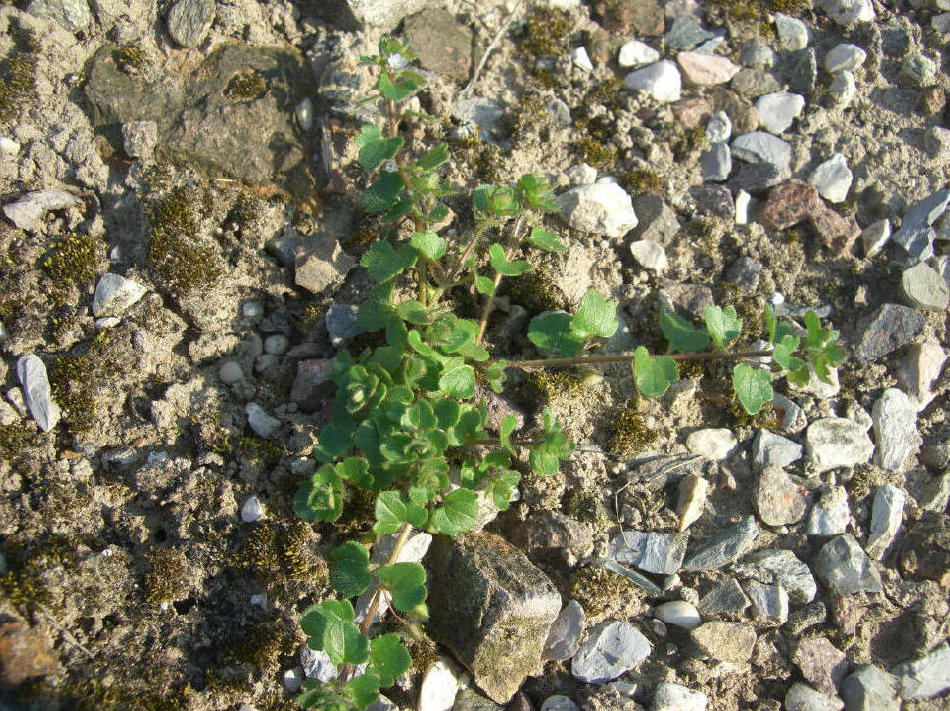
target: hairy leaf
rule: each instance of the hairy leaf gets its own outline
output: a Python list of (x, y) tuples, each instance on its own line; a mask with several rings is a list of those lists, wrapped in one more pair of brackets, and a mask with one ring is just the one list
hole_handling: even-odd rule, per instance
[(583, 346), (584, 342), (583, 338), (577, 336), (571, 329), (571, 318), (569, 314), (562, 312), (554, 312), (536, 316), (530, 321), (527, 335), (528, 339), (545, 355), (557, 355), (572, 356), (578, 353)]
[(372, 245), (362, 258), (360, 264), (368, 269), (371, 277), (378, 282), (385, 282), (406, 269), (414, 266), (418, 257), (416, 252), (410, 245), (403, 245), (397, 251), (387, 240), (379, 240)]
[(639, 346), (634, 353), (634, 367), (636, 384), (641, 393), (647, 397), (657, 397), (665, 393), (673, 381), (677, 380), (679, 376), (678, 369), (676, 362), (670, 358), (661, 356), (654, 357), (649, 355), (645, 347)]
[(374, 527), (374, 531), (379, 535), (395, 533), (404, 522), (418, 528), (425, 524), (428, 513), (424, 507), (406, 499), (403, 495), (396, 491), (389, 490), (380, 493), (377, 498), (375, 506), (375, 514), (377, 522)]
[(381, 687), (388, 687), (395, 683), (395, 679), (399, 677), (408, 670), (411, 664), (411, 658), (409, 653), (399, 640), (398, 634), (390, 632), (377, 637), (371, 642), (370, 665), (371, 669), (378, 675)]
[(441, 165), (449, 160), (449, 154), (448, 145), (444, 143), (440, 143), (427, 151), (417, 162), (418, 167), (425, 171), (430, 171)]
[(716, 306), (707, 306), (704, 312), (705, 320), (708, 332), (715, 344), (720, 348), (724, 348), (725, 343), (735, 339), (741, 334), (742, 320), (738, 318), (734, 307), (730, 306), (723, 308)]
[(428, 531), (435, 533), (441, 533), (453, 536), (469, 531), (474, 527), (477, 520), (478, 512), (477, 493), (469, 489), (461, 488), (448, 494), (444, 499), (441, 506), (432, 511), (428, 524)]
[(416, 606), (425, 601), (427, 592), (425, 586), (426, 576), (425, 569), (418, 563), (405, 562), (381, 566), (377, 572), (381, 585), (388, 589), (392, 598), (391, 602), (395, 609), (406, 612), (413, 610)]
[(458, 359), (452, 359), (451, 367), (445, 367), (439, 380), (439, 389), (446, 394), (461, 399), (469, 399), (474, 396), (475, 378), (473, 367), (465, 364), (462, 358)]
[(370, 213), (377, 213), (387, 211), (395, 205), (404, 186), (403, 180), (398, 172), (386, 171), (381, 171), (377, 180), (364, 191), (361, 197), (361, 204), (364, 210)]
[(577, 311), (570, 323), (571, 330), (575, 337), (585, 339), (597, 336), (607, 338), (613, 336), (619, 326), (616, 314), (616, 304), (607, 300), (604, 296), (595, 290), (589, 290), (582, 299)]
[(495, 291), (495, 287), (493, 279), (485, 276), (482, 276), (475, 274), (474, 281), (476, 289), (480, 294), (489, 296), (493, 295)]
[(355, 541), (348, 541), (331, 551), (331, 557), (335, 560), (335, 565), (331, 574), (331, 585), (344, 598), (352, 598), (364, 592), (371, 585), (371, 577), (369, 569), (370, 554), (366, 547)]
[(514, 414), (509, 414), (504, 417), (499, 428), (499, 437), (501, 445), (513, 454), (515, 454), (514, 448), (510, 442), (510, 435), (518, 428), (517, 416)]
[(532, 228), (527, 240), (529, 243), (547, 252), (552, 252), (557, 253), (565, 251), (567, 248), (560, 240), (557, 235), (542, 228), (536, 226)]
[(298, 516), (308, 521), (336, 521), (342, 513), (343, 495), (343, 487), (339, 476), (332, 465), (326, 464), (319, 469), (309, 478), (300, 483), (293, 502), (293, 507)]
[(508, 261), (503, 247), (496, 243), (489, 245), (489, 255), (491, 267), (504, 276), (518, 276), (530, 269), (530, 265), (527, 261), (523, 260)]
[(773, 394), (770, 375), (766, 370), (754, 367), (748, 363), (739, 363), (734, 367), (732, 381), (736, 393), (744, 409), (751, 415), (756, 415), (760, 410), (763, 404), (772, 400)]
[(430, 260), (438, 260), (446, 253), (446, 240), (432, 231), (425, 231), (423, 232), (414, 232), (410, 239), (410, 244), (422, 254)]
[(380, 678), (377, 674), (369, 673), (365, 673), (352, 679), (347, 683), (345, 688), (348, 691), (357, 707), (363, 709), (375, 703), (379, 699)]
[(681, 353), (694, 353), (704, 351), (709, 347), (710, 339), (706, 332), (695, 328), (687, 321), (671, 311), (664, 309), (660, 316), (660, 327), (669, 344), (671, 351)]

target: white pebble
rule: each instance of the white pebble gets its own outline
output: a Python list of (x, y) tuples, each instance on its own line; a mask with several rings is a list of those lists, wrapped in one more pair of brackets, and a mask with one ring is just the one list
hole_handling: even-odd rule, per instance
[(241, 514), (241, 519), (246, 523), (252, 523), (262, 518), (264, 514), (263, 506), (260, 500), (257, 496), (250, 496), (245, 501), (242, 507)]

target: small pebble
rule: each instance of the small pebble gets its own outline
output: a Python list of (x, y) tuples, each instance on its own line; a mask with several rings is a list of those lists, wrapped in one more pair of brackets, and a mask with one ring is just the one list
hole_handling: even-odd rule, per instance
[(857, 88), (854, 75), (849, 71), (843, 71), (835, 75), (828, 90), (831, 97), (839, 104), (843, 107), (847, 107), (853, 102), (857, 92)]
[(245, 501), (241, 510), (241, 518), (244, 523), (252, 523), (262, 518), (264, 514), (263, 506), (260, 500), (257, 496), (250, 496)]
[(849, 168), (845, 157), (840, 153), (835, 153), (827, 160), (816, 167), (809, 177), (809, 183), (815, 186), (822, 197), (826, 200), (833, 203), (840, 203), (846, 199), (853, 180), (853, 174)]
[(618, 55), (618, 63), (621, 68), (635, 68), (650, 64), (659, 61), (661, 55), (655, 49), (644, 43), (636, 40), (631, 40), (621, 46)]
[(785, 51), (795, 51), (803, 49), (808, 46), (809, 38), (809, 32), (807, 26), (800, 20), (781, 13), (775, 13), (774, 19), (780, 44)]
[(866, 58), (867, 54), (862, 48), (852, 44), (843, 43), (838, 45), (829, 51), (824, 60), (823, 65), (826, 71), (833, 74), (843, 71), (853, 71), (862, 65)]

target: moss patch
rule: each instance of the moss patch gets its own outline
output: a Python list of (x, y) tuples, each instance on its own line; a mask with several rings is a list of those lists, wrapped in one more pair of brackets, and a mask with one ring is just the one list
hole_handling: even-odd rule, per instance
[(157, 605), (174, 601), (183, 597), (183, 591), (188, 587), (188, 563), (183, 553), (177, 550), (168, 548), (159, 548), (152, 551), (148, 558), (150, 566), (144, 577), (145, 600), (150, 604)]
[(68, 292), (69, 286), (73, 284), (82, 288), (91, 286), (95, 282), (97, 264), (96, 243), (90, 234), (69, 234), (53, 244), (42, 263), (44, 269), (52, 280), (56, 294), (62, 295)]
[(571, 597), (580, 604), (588, 618), (608, 618), (623, 608), (630, 597), (640, 597), (640, 590), (625, 578), (599, 566), (588, 566), (580, 569), (575, 576), (571, 588)]
[(149, 63), (148, 56), (144, 49), (136, 45), (128, 44), (113, 50), (112, 54), (112, 58), (118, 68), (126, 74), (133, 74), (137, 73), (146, 67)]
[(14, 119), (23, 105), (30, 102), (35, 97), (35, 81), (37, 61), (36, 56), (22, 54), (8, 59), (0, 68), (0, 122), (6, 122)]
[(571, 26), (567, 13), (561, 10), (538, 6), (529, 12), (525, 22), (520, 45), (522, 50), (536, 57), (551, 56), (563, 56), (567, 54), (570, 48), (569, 37)]
[(504, 279), (501, 283), (500, 294), (509, 296), (512, 301), (523, 306), (533, 312), (551, 311), (565, 309), (571, 305), (569, 299), (551, 276), (550, 272), (540, 266), (528, 271), (521, 275)]
[(623, 173), (620, 177), (620, 183), (628, 193), (635, 196), (647, 193), (652, 193), (663, 194), (665, 183), (662, 177), (658, 172), (647, 169), (636, 169)]
[(266, 80), (259, 74), (254, 71), (240, 73), (233, 76), (230, 80), (224, 92), (227, 97), (235, 101), (252, 101), (258, 98), (265, 93), (268, 87)]
[(642, 415), (635, 404), (624, 408), (615, 414), (612, 419), (613, 429), (606, 446), (609, 452), (622, 456), (631, 456), (640, 452), (659, 439), (661, 434), (658, 430), (649, 428), (644, 424)]

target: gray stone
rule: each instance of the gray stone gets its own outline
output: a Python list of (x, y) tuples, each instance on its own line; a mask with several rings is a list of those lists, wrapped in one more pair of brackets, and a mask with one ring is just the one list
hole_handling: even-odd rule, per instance
[(745, 584), (744, 589), (751, 603), (753, 617), (759, 624), (782, 625), (787, 621), (789, 610), (789, 596), (781, 584), (770, 585), (761, 583), (755, 580), (750, 580)]
[(891, 671), (898, 677), (900, 682), (900, 696), (903, 700), (922, 699), (932, 698), (946, 692), (950, 687), (950, 644), (945, 642), (929, 654), (921, 658), (900, 664)]
[[(744, 66), (755, 69), (769, 69), (775, 64), (776, 56), (775, 52), (767, 45), (760, 41), (756, 40), (745, 44), (740, 48), (740, 55), (739, 60)], [(806, 34), (806, 45), (807, 43), (807, 32)]]
[(633, 199), (633, 203), (639, 222), (633, 233), (637, 239), (648, 239), (663, 244), (669, 244), (679, 234), (681, 227), (676, 212), (664, 203), (662, 197), (654, 193), (646, 193)]
[(784, 700), (784, 711), (840, 711), (844, 706), (843, 702), (835, 696), (822, 693), (801, 682), (796, 682), (789, 688)]
[(784, 174), (788, 171), (791, 158), (791, 147), (787, 142), (769, 133), (756, 131), (738, 136), (732, 143), (732, 151), (734, 157), (744, 161), (766, 163), (774, 167)]
[(865, 362), (885, 356), (914, 341), (923, 330), (927, 320), (915, 310), (905, 306), (894, 304), (884, 304), (876, 313), (873, 319), (864, 331), (855, 352), (858, 359)]
[(362, 30), (366, 25), (387, 31), (394, 31), (400, 20), (421, 10), (430, 4), (430, 0), (342, 0), (330, 2), (323, 0), (301, 3), (301, 16), (311, 15), (337, 25), (340, 29), (348, 31)]
[(805, 455), (819, 473), (839, 467), (848, 467), (868, 462), (874, 450), (874, 446), (866, 432), (861, 426), (846, 418), (831, 417), (819, 420), (810, 424), (806, 432), (805, 443)]
[(703, 180), (722, 181), (727, 180), (732, 170), (731, 150), (727, 144), (722, 142), (713, 143), (701, 156), (701, 175)]
[(780, 466), (768, 465), (761, 470), (756, 487), (756, 508), (762, 522), (769, 526), (781, 526), (795, 523), (803, 518), (806, 508), (806, 499), (803, 491)]
[[(908, 473), (907, 485), (918, 507), (924, 510), (938, 512), (943, 512), (950, 501), (950, 469), (940, 474), (933, 475), (925, 469), (919, 469)], [(926, 449), (922, 451), (922, 456)]]
[(745, 291), (757, 291), (763, 269), (763, 265), (757, 260), (749, 256), (743, 255), (730, 266), (726, 273), (726, 278), (729, 283), (734, 284), (740, 287)]
[(819, 636), (801, 640), (798, 644), (793, 657), (793, 661), (800, 669), (804, 678), (822, 692), (831, 695), (837, 695), (838, 687), (848, 668), (847, 655), (835, 647), (827, 638)]
[(52, 400), (50, 386), (45, 365), (41, 359), (35, 355), (30, 354), (22, 356), (17, 360), (16, 367), (17, 376), (21, 386), (25, 405), (31, 415), (38, 425), (44, 432), (48, 432), (57, 425), (61, 416), (61, 411), (58, 405)]
[(897, 388), (887, 388), (874, 403), (871, 414), (874, 432), (878, 447), (875, 462), (887, 471), (899, 471), (909, 455), (916, 451), (922, 442), (916, 426), (916, 408), (904, 392)]
[(622, 68), (635, 68), (654, 63), (660, 60), (660, 54), (652, 47), (642, 42), (635, 40), (630, 40), (622, 45), (619, 50), (618, 57), (618, 65)]
[(950, 33), (950, 12), (942, 12), (931, 17), (931, 26), (937, 33), (944, 34)]
[[(950, 129), (938, 126), (935, 126), (928, 129), (924, 134), (921, 140), (921, 144), (925, 151), (933, 158), (943, 163), (950, 161)], [(947, 17), (950, 18), (950, 12)]]
[[(773, 74), (765, 70), (744, 68), (735, 74), (730, 83), (730, 89), (743, 96), (752, 98), (772, 93), (779, 92), (783, 86)], [(757, 110), (751, 117), (758, 118)]]
[(792, 91), (803, 94), (809, 94), (815, 90), (817, 82), (818, 66), (816, 52), (812, 46), (793, 53), (791, 60), (791, 74), (789, 78), (789, 87)]
[(296, 285), (316, 294), (320, 294), (329, 289), (333, 289), (341, 285), (349, 271), (357, 265), (357, 261), (343, 251), (337, 238), (332, 235), (322, 235), (314, 239), (309, 240), (298, 248), (295, 256), (294, 275)]
[(780, 393), (775, 392), (773, 396), (773, 406), (777, 413), (781, 417), (780, 427), (783, 431), (791, 433), (799, 432), (807, 427), (808, 421), (803, 409), (796, 403)]
[(121, 130), (124, 150), (128, 156), (145, 160), (150, 158), (158, 141), (158, 124), (152, 120), (142, 120), (140, 121), (130, 121), (122, 125)]
[(876, 14), (869, 0), (819, 0), (818, 4), (820, 8), (834, 20), (837, 24), (845, 26), (860, 22), (869, 22), (875, 20)]
[(728, 622), (714, 621), (704, 623), (691, 631), (690, 636), (700, 653), (717, 661), (728, 662), (734, 664), (743, 664), (751, 658), (757, 638), (754, 625), (743, 622)]
[(445, 711), (453, 708), (460, 685), (459, 673), (455, 664), (444, 658), (440, 657), (438, 661), (426, 671), (423, 677), (419, 692), (418, 711)]
[(580, 711), (580, 708), (568, 696), (558, 694), (547, 697), (541, 705), (541, 711)]
[(686, 561), (684, 567), (689, 570), (715, 570), (740, 558), (751, 546), (758, 536), (758, 529), (753, 516), (748, 516), (738, 523), (707, 539)]
[(741, 565), (741, 570), (753, 573), (760, 579), (768, 576), (765, 582), (773, 581), (782, 585), (788, 593), (790, 601), (796, 605), (807, 604), (813, 600), (817, 592), (817, 586), (808, 566), (791, 551), (782, 549), (759, 550), (749, 555)]
[(922, 262), (914, 266), (904, 270), (901, 277), (901, 285), (902, 293), (908, 304), (916, 308), (929, 311), (945, 311), (950, 303), (950, 288), (938, 272), (925, 263)]
[(756, 102), (760, 125), (766, 130), (774, 134), (780, 134), (790, 128), (794, 119), (800, 116), (805, 106), (805, 99), (802, 95), (789, 92), (780, 91), (761, 95)]
[(223, 362), (219, 369), (219, 378), (224, 383), (230, 385), (240, 381), (244, 378), (244, 374), (240, 364), (232, 360)]
[(40, 190), (27, 193), (15, 202), (3, 206), (3, 211), (7, 218), (11, 220), (17, 228), (27, 231), (34, 231), (38, 229), (46, 215), (50, 211), (67, 209), (81, 204), (81, 200), (72, 194), (61, 190)]
[(312, 650), (308, 645), (304, 644), (300, 648), (299, 658), (304, 677), (317, 680), (324, 683), (336, 678), (338, 674), (336, 666), (331, 660), (328, 654), (322, 650)]
[(561, 610), (561, 598), (550, 579), (531, 564), (527, 557), (501, 538), (492, 534), (478, 533), (453, 537), (441, 536), (434, 540), (427, 558), (430, 619), (427, 629), (430, 636), (453, 651), (456, 657), (472, 672), (475, 684), (496, 703), (505, 703), (513, 696), (528, 675), (541, 673), (544, 645), (552, 624)]
[(706, 130), (706, 139), (710, 144), (721, 143), (728, 141), (732, 134), (732, 122), (727, 113), (721, 110), (716, 112), (712, 115), (707, 123)]
[(342, 304), (332, 304), (325, 314), (325, 325), (332, 344), (338, 347), (363, 331), (357, 322), (358, 307), (354, 305)]
[(861, 592), (877, 593), (882, 591), (880, 573), (851, 534), (843, 534), (833, 538), (820, 549), (814, 560), (813, 569), (824, 584), (836, 595), (851, 595)]
[(405, 43), (418, 57), (419, 64), (422, 68), (454, 81), (467, 82), (473, 69), (472, 49), (474, 44), (471, 26), (457, 21), (455, 15), (440, 7), (428, 7), (404, 20), (401, 34)]
[(318, 396), (321, 385), (329, 379), (333, 369), (334, 359), (306, 359), (298, 362), (295, 379), (291, 387), (290, 396), (291, 401), (298, 404), (304, 411), (311, 411), (317, 408), (321, 403)]
[(558, 616), (551, 628), (544, 646), (543, 655), (544, 660), (556, 660), (560, 661), (570, 659), (578, 648), (586, 617), (583, 608), (574, 600), (570, 600)]
[(607, 557), (621, 563), (631, 564), (645, 571), (660, 574), (672, 574), (677, 572), (682, 564), (689, 536), (688, 532), (678, 533), (665, 533), (628, 531), (613, 538), (608, 546)]
[(766, 163), (742, 163), (738, 171), (729, 182), (729, 186), (734, 190), (746, 191), (757, 195), (781, 183), (784, 179), (784, 173), (780, 168)]
[(206, 37), (215, 18), (215, 0), (178, 0), (170, 9), (167, 19), (169, 33), (174, 41), (181, 46), (191, 48), (197, 47)]
[(844, 107), (848, 106), (855, 100), (857, 93), (857, 87), (854, 75), (849, 71), (843, 71), (835, 75), (828, 87), (828, 92), (833, 101)]
[(824, 492), (812, 508), (807, 521), (807, 534), (812, 535), (837, 535), (845, 532), (851, 520), (851, 514), (846, 490), (839, 486), (833, 486)]
[(95, 288), (92, 307), (93, 313), (96, 318), (111, 316), (120, 317), (145, 294), (146, 288), (132, 280), (113, 273), (106, 273), (100, 279)]
[(608, 621), (598, 625), (591, 630), (588, 638), (571, 660), (571, 673), (575, 678), (588, 683), (603, 683), (616, 678), (637, 665), (649, 656), (652, 649), (650, 643), (638, 629), (630, 623), (617, 621)]
[(753, 444), (753, 461), (757, 469), (760, 470), (767, 466), (774, 466), (783, 468), (801, 459), (803, 451), (803, 446), (765, 429), (758, 432)]
[(782, 49), (789, 51), (796, 51), (804, 49), (808, 45), (809, 39), (809, 33), (807, 25), (799, 19), (791, 17), (782, 13), (775, 13), (774, 19), (779, 40)]
[(867, 665), (860, 668), (843, 680), (840, 689), (840, 695), (844, 699), (847, 711), (900, 711), (900, 701), (897, 696), (900, 685), (899, 679), (893, 675), (872, 665)]
[(808, 362), (807, 367), (809, 378), (808, 382), (804, 386), (789, 382), (789, 386), (796, 392), (811, 395), (819, 399), (829, 399), (837, 396), (840, 391), (840, 385), (837, 368), (830, 368), (827, 375), (828, 379), (827, 381), (819, 377), (812, 364)]
[(650, 270), (658, 272), (662, 272), (667, 264), (667, 259), (663, 245), (651, 240), (643, 239), (634, 241), (630, 245), (630, 251), (635, 260), (643, 267)]
[(263, 439), (267, 439), (277, 431), (281, 424), (280, 420), (271, 416), (258, 404), (254, 402), (249, 402), (245, 408), (249, 425), (256, 435)]
[(827, 609), (823, 602), (817, 601), (808, 604), (796, 610), (790, 614), (789, 619), (785, 626), (785, 630), (791, 635), (798, 636), (810, 628), (824, 623), (827, 618)]
[(702, 691), (695, 691), (676, 683), (664, 681), (656, 686), (652, 703), (652, 711), (705, 711), (707, 704), (707, 697)]
[(820, 195), (826, 200), (833, 203), (843, 202), (846, 198), (853, 180), (853, 174), (849, 168), (845, 157), (839, 153), (835, 153), (827, 160), (816, 167), (809, 177), (809, 182), (816, 187)]
[(498, 126), (504, 114), (504, 109), (498, 102), (488, 97), (478, 96), (458, 98), (453, 105), (453, 114), (465, 124), (472, 124), (478, 126), (480, 136), (486, 141), (490, 138), (493, 130)]
[(654, 615), (666, 624), (670, 624), (687, 629), (693, 629), (701, 623), (701, 619), (698, 610), (692, 603), (682, 600), (677, 600), (664, 603), (654, 610)]
[(687, 436), (685, 444), (691, 452), (713, 461), (721, 461), (727, 459), (737, 450), (738, 444), (736, 437), (728, 428), (707, 428), (694, 431)]
[(843, 71), (852, 71), (861, 66), (867, 57), (867, 53), (861, 48), (855, 45), (846, 43), (842, 43), (831, 49), (825, 56), (823, 63), (824, 69), (829, 73), (834, 74)]
[(908, 77), (913, 83), (920, 87), (925, 87), (931, 84), (935, 77), (937, 72), (937, 65), (933, 60), (919, 52), (913, 52), (906, 57), (901, 66), (902, 73)]
[(915, 203), (905, 214), (899, 230), (892, 235), (892, 240), (903, 247), (911, 258), (919, 261), (929, 258), (933, 253), (933, 241), (935, 233), (932, 227), (935, 221), (941, 217), (950, 203), (950, 189), (942, 189)]
[(873, 503), (870, 530), (865, 549), (870, 557), (880, 560), (897, 535), (902, 519), (905, 496), (901, 489), (892, 485), (882, 485), (877, 487)]
[(891, 234), (891, 225), (889, 219), (885, 218), (873, 223), (863, 230), (861, 236), (864, 248), (865, 257), (870, 258), (879, 253), (886, 243), (890, 240)]
[(665, 47), (669, 50), (687, 50), (715, 37), (714, 33), (704, 30), (692, 17), (685, 15), (675, 17), (669, 31), (667, 31), (664, 38)]
[(561, 216), (573, 229), (610, 238), (620, 238), (636, 226), (638, 222), (629, 194), (609, 177), (588, 185), (572, 188), (557, 198), (561, 211)]
[(28, 7), (28, 12), (33, 15), (54, 20), (71, 32), (77, 32), (86, 28), (90, 25), (92, 18), (91, 12), (87, 0), (33, 0)]
[(657, 102), (669, 102), (678, 101), (681, 96), (682, 80), (679, 70), (674, 62), (667, 59), (631, 72), (625, 77), (624, 84), (628, 90), (648, 92)]
[(698, 604), (698, 611), (704, 616), (711, 616), (724, 615), (736, 617), (741, 616), (744, 610), (749, 607), (750, 602), (740, 584), (733, 577), (727, 577), (725, 581), (715, 586), (704, 596), (700, 600)]
[(264, 511), (263, 506), (260, 500), (257, 496), (250, 496), (245, 501), (242, 507), (240, 515), (243, 522), (248, 523), (252, 523), (260, 519), (264, 516)]
[(933, 389), (935, 383), (939, 377), (947, 358), (946, 354), (938, 340), (931, 336), (921, 343), (912, 345), (908, 350), (907, 354), (902, 360), (898, 376), (899, 381), (918, 412), (926, 408), (936, 395)]

